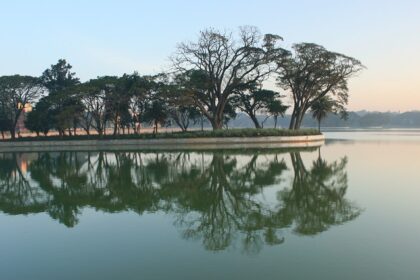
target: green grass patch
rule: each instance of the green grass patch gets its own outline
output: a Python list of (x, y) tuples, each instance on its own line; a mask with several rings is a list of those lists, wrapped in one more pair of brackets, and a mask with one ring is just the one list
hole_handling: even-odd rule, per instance
[(61, 137), (57, 136), (21, 137), (14, 140), (9, 139), (1, 141), (50, 141), (73, 140), (101, 140), (124, 139), (173, 139), (190, 138), (221, 137), (256, 137), (279, 136), (296, 136), (319, 135), (321, 134), (315, 129), (302, 129), (298, 130), (280, 129), (261, 129), (247, 128), (245, 129), (235, 129), (213, 130), (198, 131), (178, 132), (164, 132), (155, 134), (147, 133), (136, 134), (108, 135), (98, 136), (100, 135), (87, 135), (65, 136)]

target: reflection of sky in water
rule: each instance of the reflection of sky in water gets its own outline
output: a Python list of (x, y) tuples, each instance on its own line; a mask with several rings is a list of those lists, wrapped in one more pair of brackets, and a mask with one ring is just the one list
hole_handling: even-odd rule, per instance
[(327, 139), (357, 140), (363, 140), (380, 142), (385, 141), (401, 141), (405, 142), (409, 141), (420, 142), (420, 129), (327, 129), (324, 133)]
[[(263, 274), (269, 279), (279, 278), (292, 279), (416, 279), (419, 272), (418, 263), (420, 224), (418, 218), (420, 189), (418, 183), (418, 160), (420, 156), (420, 142), (405, 139), (406, 135), (394, 141), (395, 132), (364, 132), (335, 134), (337, 139), (349, 139), (355, 141), (331, 141), (321, 148), (321, 158), (330, 164), (347, 157), (345, 169), (347, 184), (344, 196), (345, 200), (356, 204), (364, 212), (354, 220), (330, 227), (321, 233), (313, 235), (303, 235), (295, 232), (296, 224), (302, 222), (312, 212), (320, 209), (310, 209), (295, 218), (293, 224), (279, 229), (278, 236), (286, 238), (283, 244), (272, 246), (255, 242), (253, 247), (245, 248), (243, 242), (244, 233), (242, 229), (235, 231), (230, 247), (219, 251), (207, 250), (204, 237), (185, 238), (185, 230), (189, 228), (180, 223), (182, 216), (194, 219), (206, 213), (207, 206), (194, 204), (197, 198), (194, 194), (195, 186), (185, 183), (177, 185), (180, 192), (175, 192), (175, 185), (164, 188), (168, 203), (158, 202), (161, 208), (150, 208), (142, 214), (136, 213), (131, 209), (131, 199), (136, 200), (142, 197), (123, 196), (126, 206), (111, 214), (105, 205), (81, 206), (77, 214), (78, 222), (74, 227), (68, 228), (42, 211), (20, 215), (0, 214), (0, 247), (0, 267), (3, 276), (9, 279), (113, 279), (122, 277), (128, 279), (163, 279), (167, 278), (184, 279), (204, 279), (225, 278), (255, 279)], [(267, 209), (278, 212), (284, 204), (279, 198), (279, 194), (292, 188), (295, 177), (291, 154), (281, 152), (276, 159), (284, 162), (288, 169), (282, 171), (274, 182), (268, 180), (261, 189), (254, 194), (245, 193), (239, 201), (253, 201)], [(165, 154), (171, 160), (168, 169), (153, 179), (171, 183), (165, 176), (174, 176), (181, 170), (189, 170), (196, 165), (203, 172), (212, 166), (213, 154), (195, 152), (190, 154), (177, 165), (173, 163), (177, 153)], [(24, 154), (28, 158), (26, 178), (30, 180), (34, 192), (44, 192), (39, 201), (55, 199), (50, 191), (44, 190), (31, 179), (31, 166), (38, 157), (31, 154)], [(236, 161), (235, 167), (229, 174), (243, 170), (253, 158), (253, 154), (229, 154), (225, 162)], [(110, 171), (93, 172), (85, 161), (85, 155), (80, 154), (80, 174), (87, 174), (88, 182), (105, 175)], [(254, 165), (265, 171), (275, 158), (275, 154), (259, 152)], [(318, 151), (299, 153), (305, 168), (310, 171), (318, 157)], [(120, 188), (110, 189), (108, 179), (94, 185), (103, 196), (112, 195), (121, 200), (115, 193)], [(50, 175), (55, 189), (63, 188), (63, 174)], [(133, 182), (138, 185), (142, 177), (138, 176), (141, 172), (130, 165)], [(156, 155), (147, 152), (142, 158), (144, 164), (156, 161)], [(109, 166), (116, 166), (118, 161), (114, 154), (109, 153)], [(85, 184), (80, 186), (85, 193), (93, 196), (97, 194)], [(254, 173), (241, 172), (242, 176), (252, 178)], [(98, 154), (92, 153), (92, 164), (98, 160)], [(160, 191), (163, 185), (154, 182), (153, 187)], [(231, 207), (228, 213), (235, 216), (235, 207)], [(376, 137), (379, 133), (386, 133), (388, 138)], [(175, 210), (167, 210), (168, 205), (175, 205)], [(154, 165), (154, 172), (159, 171), (160, 165)], [(179, 201), (186, 203), (184, 208), (180, 207)], [(307, 196), (308, 200), (317, 196)], [(6, 213), (11, 209), (1, 209)]]

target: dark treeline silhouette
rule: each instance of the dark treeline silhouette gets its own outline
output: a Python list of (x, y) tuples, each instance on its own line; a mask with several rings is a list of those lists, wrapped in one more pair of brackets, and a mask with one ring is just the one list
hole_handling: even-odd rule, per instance
[[(164, 73), (153, 75), (125, 74), (121, 76), (102, 76), (82, 83), (68, 62), (62, 59), (44, 71), (40, 77), (33, 77), (17, 75), (0, 77), (0, 132), (10, 132), (11, 138), (15, 138), (15, 134), (20, 132), (18, 123), (28, 105), (32, 104), (32, 111), (26, 115), (25, 127), (37, 134), (46, 134), (53, 129), (62, 136), (77, 134), (77, 128), (83, 128), (87, 134), (94, 133), (102, 135), (111, 127), (113, 135), (131, 133), (140, 134), (141, 124), (152, 125), (157, 133), (158, 127), (173, 123), (185, 131), (192, 125), (200, 124), (203, 128), (205, 120), (214, 129), (221, 129), (241, 111), (250, 116), (256, 128), (262, 128), (268, 117), (272, 118), (276, 128), (278, 117), (282, 117), (289, 106), (283, 105), (282, 98), (287, 93), (291, 95), (293, 101), (292, 114), (288, 125), (290, 129), (300, 129), (305, 114), (322, 100), (329, 100), (331, 105), (322, 109), (345, 116), (345, 106), (348, 100), (348, 79), (359, 72), (363, 67), (359, 61), (348, 56), (327, 50), (319, 45), (307, 43), (294, 44), (290, 51), (280, 46), (281, 37), (274, 34), (261, 34), (256, 27), (240, 27), (238, 32), (224, 32), (210, 28), (201, 32), (196, 41), (180, 43), (171, 58), (172, 67)], [(284, 90), (284, 93), (263, 88), (264, 82), (270, 78), (276, 79), (278, 88)], [(266, 118), (260, 121), (255, 115), (266, 114)]]
[[(322, 127), (339, 127), (362, 128), (382, 127), (383, 128), (420, 128), (420, 111), (415, 111), (399, 113), (393, 112), (371, 112), (362, 111), (358, 112), (348, 112), (345, 120), (334, 114), (327, 114), (326, 117), (322, 119)], [(229, 122), (230, 127), (246, 128), (253, 127), (253, 121), (246, 115), (238, 112), (236, 119)], [(306, 114), (301, 125), (304, 127), (318, 127), (317, 120), (313, 119), (312, 114)], [(277, 124), (284, 127), (288, 125), (290, 120), (290, 115), (286, 115), (281, 120), (280, 118)], [(261, 121), (266, 119), (267, 115), (257, 115), (257, 119)], [(266, 126), (272, 126), (274, 122), (272, 119), (267, 119)]]
[[(75, 227), (83, 209), (87, 207), (106, 212), (132, 211), (140, 214), (159, 211), (171, 214), (174, 218), (174, 224), (186, 239), (200, 240), (207, 250), (222, 250), (239, 243), (244, 251), (249, 253), (258, 252), (264, 244), (269, 245), (281, 244), (285, 241), (284, 230), (289, 229), (299, 235), (314, 235), (355, 218), (360, 214), (360, 209), (345, 198), (347, 189), (346, 158), (331, 162), (324, 161), (320, 156), (306, 167), (298, 150), (251, 151), (245, 152), (122, 152), (67, 152), (45, 153), (5, 153), (0, 155), (0, 211), (14, 215), (44, 212), (68, 227)], [(262, 193), (268, 186), (280, 185), (277, 195), (278, 201), (273, 203), (261, 199)]]

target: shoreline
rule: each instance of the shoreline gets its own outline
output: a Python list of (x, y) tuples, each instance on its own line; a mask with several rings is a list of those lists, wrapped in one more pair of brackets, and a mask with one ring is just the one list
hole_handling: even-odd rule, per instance
[(95, 150), (125, 150), (129, 149), (148, 150), (192, 150), (197, 149), (201, 150), (232, 149), (263, 148), (282, 148), (305, 147), (317, 147), (322, 145), (325, 141), (325, 137), (322, 133), (321, 135), (287, 136), (269, 136), (247, 137), (213, 137), (191, 138), (144, 139), (106, 139), (84, 140), (74, 140), (28, 141), (10, 141), (0, 142), (0, 152), (53, 151), (63, 151), (78, 150), (82, 151)]

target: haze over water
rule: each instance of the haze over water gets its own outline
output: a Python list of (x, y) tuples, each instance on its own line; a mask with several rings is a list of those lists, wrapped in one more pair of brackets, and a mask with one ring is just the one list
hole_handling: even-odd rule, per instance
[(420, 131), (398, 131), (401, 136), (392, 131), (325, 132), (329, 140), (319, 149), (248, 150), (145, 152), (136, 151), (102, 152), (6, 153), (0, 155), (0, 247), (0, 269), (4, 279), (251, 279), (263, 277), (267, 279), (417, 279), (420, 272), (418, 261), (420, 225), (419, 214), (418, 160), (420, 156)]

